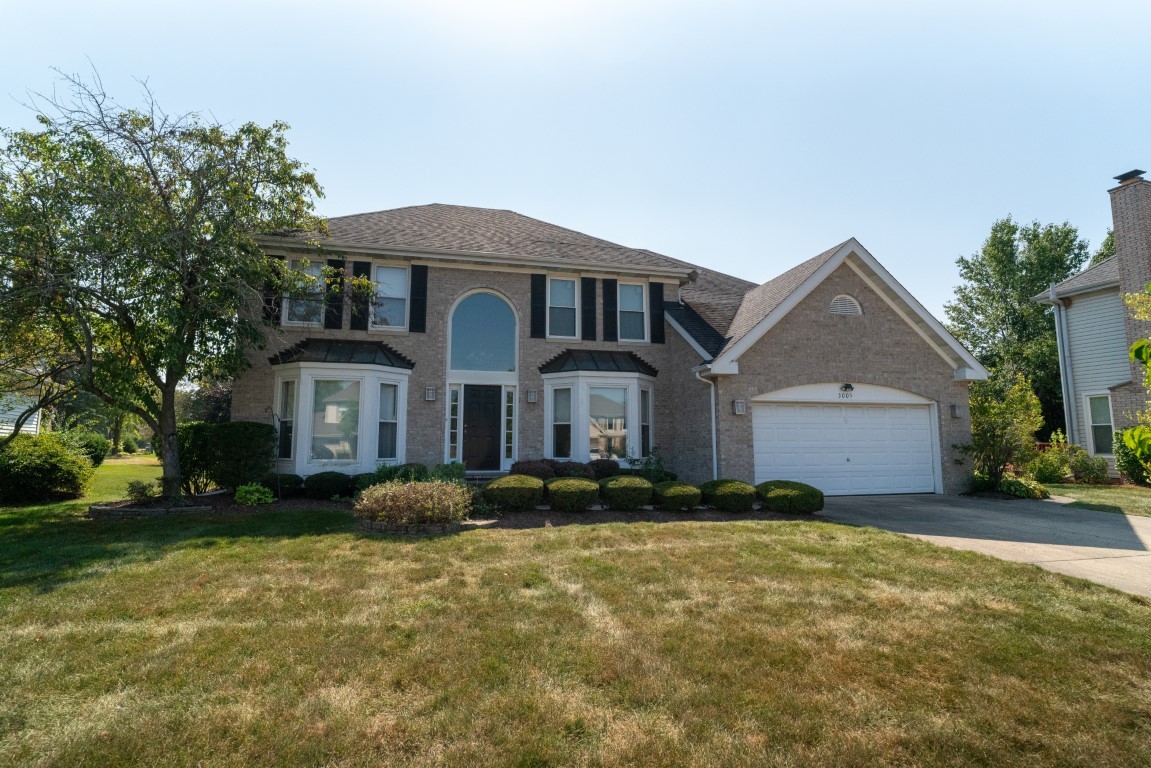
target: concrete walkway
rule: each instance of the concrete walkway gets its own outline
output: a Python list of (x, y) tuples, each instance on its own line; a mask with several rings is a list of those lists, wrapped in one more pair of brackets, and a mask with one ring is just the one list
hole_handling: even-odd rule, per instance
[(1053, 571), (1086, 579), (1131, 593), (1151, 597), (1151, 518), (1071, 508), (1052, 501), (1000, 500), (938, 495), (883, 496), (827, 497), (825, 508), (818, 516), (831, 521), (879, 528), (917, 537), (940, 545), (979, 552), (1007, 560), (1035, 564)]

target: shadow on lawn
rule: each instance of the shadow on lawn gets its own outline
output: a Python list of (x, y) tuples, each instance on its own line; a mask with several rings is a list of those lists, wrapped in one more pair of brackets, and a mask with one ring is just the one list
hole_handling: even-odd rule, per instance
[(189, 541), (203, 539), (201, 546), (208, 548), (216, 545), (216, 540), (245, 538), (274, 539), (306, 537), (354, 531), (354, 521), (349, 510), (338, 508), (319, 509), (291, 508), (239, 514), (193, 514), (164, 518), (108, 521), (94, 521), (83, 515), (88, 504), (79, 502), (52, 506), (0, 507), (0, 590), (30, 586), (39, 592), (48, 592), (64, 584), (87, 577), (89, 566), (115, 562), (149, 562), (162, 558), (167, 551)]

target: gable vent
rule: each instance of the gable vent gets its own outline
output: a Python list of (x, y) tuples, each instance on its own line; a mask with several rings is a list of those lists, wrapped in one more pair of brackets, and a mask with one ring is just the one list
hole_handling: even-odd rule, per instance
[(835, 297), (832, 301), (829, 310), (832, 315), (854, 316), (858, 316), (863, 314), (860, 306), (856, 299), (849, 295), (842, 294)]

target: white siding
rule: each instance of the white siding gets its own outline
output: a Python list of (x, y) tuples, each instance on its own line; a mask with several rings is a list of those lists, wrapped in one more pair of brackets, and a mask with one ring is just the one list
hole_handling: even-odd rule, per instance
[[(6, 396), (0, 396), (0, 437), (11, 433), (16, 419), (32, 400), (11, 395)], [(21, 430), (21, 434), (38, 434), (39, 426), (40, 412), (36, 411), (25, 423)]]
[(1083, 395), (1090, 392), (1105, 392), (1111, 387), (1130, 380), (1130, 370), (1124, 323), (1125, 309), (1121, 296), (1116, 290), (1073, 297), (1067, 311), (1068, 346), (1070, 354), (1077, 429), (1070, 441), (1088, 446)]

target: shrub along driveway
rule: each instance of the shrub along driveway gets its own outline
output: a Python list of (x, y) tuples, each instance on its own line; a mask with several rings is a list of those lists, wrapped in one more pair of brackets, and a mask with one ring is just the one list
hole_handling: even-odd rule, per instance
[(984, 553), (1007, 560), (1035, 564), (1056, 572), (1087, 579), (1135, 594), (1151, 597), (1151, 518), (1067, 506), (1051, 501), (1007, 500), (930, 495), (829, 497), (821, 516), (832, 521), (874, 527), (914, 536), (941, 545)]

